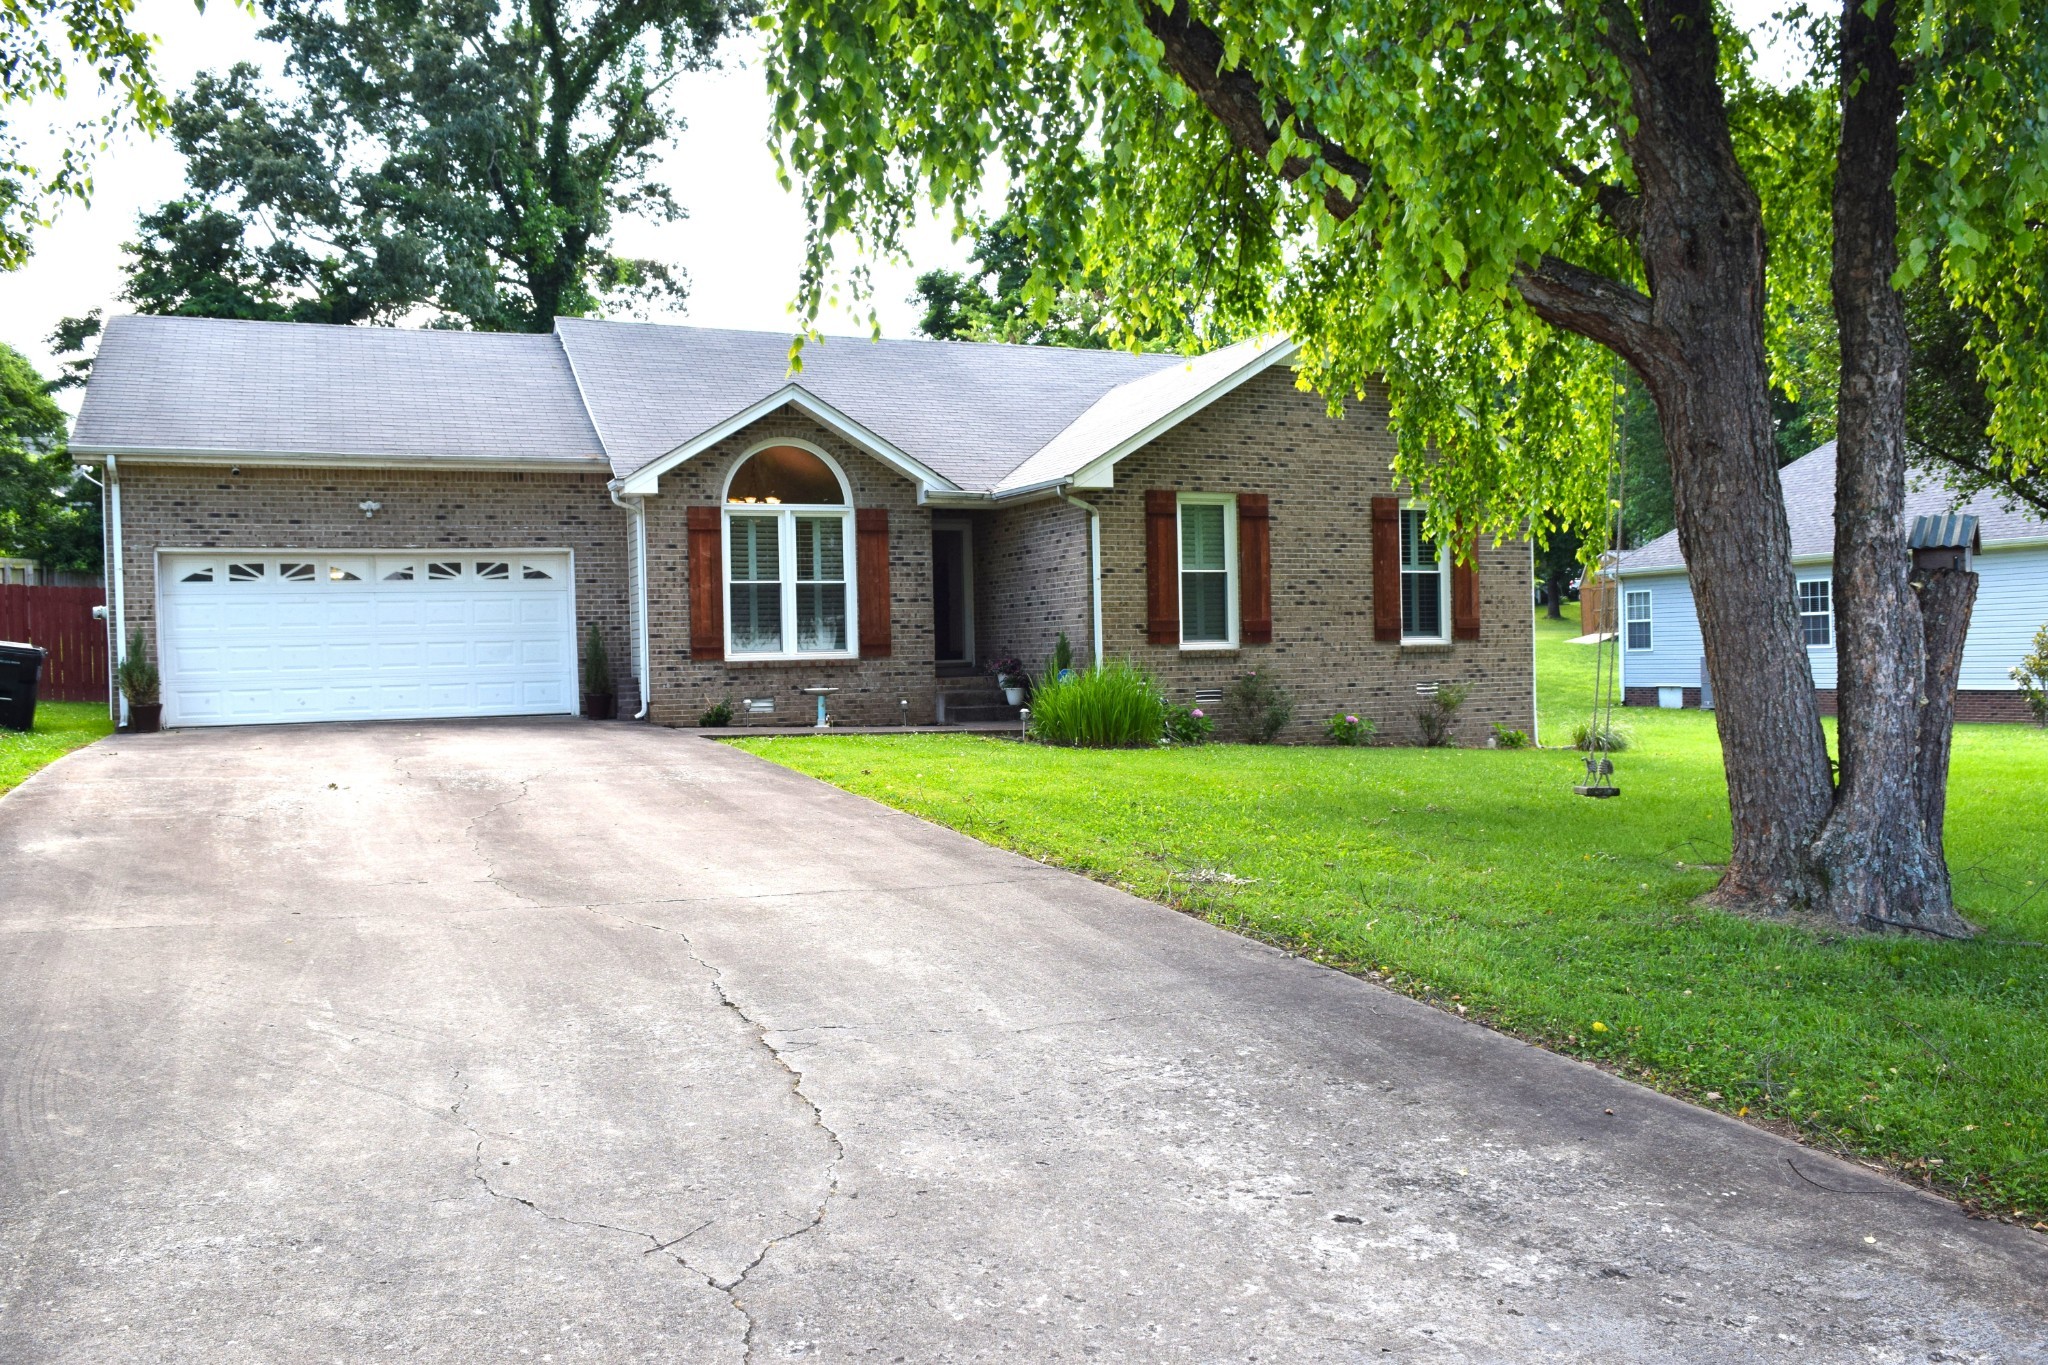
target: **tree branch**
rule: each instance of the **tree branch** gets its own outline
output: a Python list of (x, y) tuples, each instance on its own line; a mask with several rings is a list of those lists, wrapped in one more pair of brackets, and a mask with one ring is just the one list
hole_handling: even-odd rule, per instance
[(1651, 298), (1630, 285), (1548, 254), (1532, 269), (1518, 270), (1512, 281), (1525, 303), (1540, 317), (1555, 326), (1594, 341), (1619, 354), (1639, 371), (1656, 392), (1676, 357), (1662, 328), (1655, 321)]

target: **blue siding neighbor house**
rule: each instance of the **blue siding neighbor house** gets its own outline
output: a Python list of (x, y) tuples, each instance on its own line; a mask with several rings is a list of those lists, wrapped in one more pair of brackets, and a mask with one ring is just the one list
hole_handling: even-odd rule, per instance
[[(1981, 578), (1958, 684), (1956, 718), (1962, 721), (2020, 721), (2032, 718), (2008, 671), (2030, 650), (2035, 633), (2048, 619), (2048, 522), (2003, 505), (1989, 492), (1958, 505), (1952, 491), (1923, 476), (1908, 484), (1906, 518), (1954, 511), (1977, 517), (1982, 546), (1973, 564)], [(1686, 567), (1674, 531), (1616, 558), (1612, 569), (1619, 619), (1622, 688), (1626, 706), (1712, 706), (1699, 622)], [(1801, 623), (1814, 681), (1826, 711), (1832, 714), (1836, 681), (1835, 624), (1831, 574), (1836, 446), (1830, 441), (1779, 471), (1790, 528)]]

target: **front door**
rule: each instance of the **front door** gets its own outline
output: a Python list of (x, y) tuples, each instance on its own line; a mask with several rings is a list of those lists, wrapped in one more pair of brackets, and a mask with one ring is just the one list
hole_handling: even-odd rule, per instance
[(973, 597), (971, 528), (965, 522), (935, 522), (933, 529), (933, 578), (936, 663), (971, 663), (974, 655), (972, 595)]

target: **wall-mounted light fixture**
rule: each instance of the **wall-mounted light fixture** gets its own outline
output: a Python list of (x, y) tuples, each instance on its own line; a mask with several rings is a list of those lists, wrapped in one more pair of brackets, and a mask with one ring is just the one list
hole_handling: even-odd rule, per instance
[(375, 513), (381, 509), (381, 503), (373, 500), (364, 500), (357, 505), (364, 514), (366, 519), (373, 517)]

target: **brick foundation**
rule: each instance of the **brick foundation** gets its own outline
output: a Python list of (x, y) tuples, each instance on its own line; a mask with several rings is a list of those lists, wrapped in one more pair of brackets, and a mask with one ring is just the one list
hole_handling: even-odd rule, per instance
[[(1960, 689), (1956, 695), (1955, 718), (1958, 723), (2032, 723), (2034, 719), (2021, 694), (2017, 691), (1982, 689)], [(1654, 687), (1630, 687), (1625, 689), (1624, 705), (1632, 707), (1657, 707), (1659, 690)], [(1815, 694), (1822, 716), (1837, 716), (1837, 693), (1835, 689), (1816, 688)], [(1684, 688), (1684, 704), (1687, 709), (1700, 706), (1700, 689)]]

